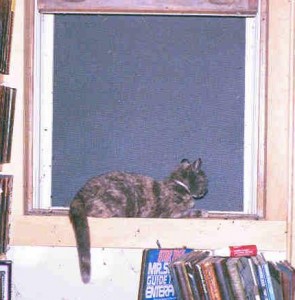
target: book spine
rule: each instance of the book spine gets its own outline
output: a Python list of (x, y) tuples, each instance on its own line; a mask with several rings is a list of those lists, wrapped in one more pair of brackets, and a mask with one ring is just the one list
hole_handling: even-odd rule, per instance
[(259, 291), (259, 287), (257, 275), (255, 269), (255, 267), (252, 260), (250, 259), (252, 258), (248, 258), (248, 260), (252, 276), (254, 284), (254, 289), (253, 287), (255, 298), (255, 300), (261, 300), (260, 294)]
[(240, 300), (246, 300), (246, 296), (243, 288), (237, 265), (238, 258), (229, 258), (227, 262), (226, 263), (230, 279), (230, 283), (232, 287), (233, 292), (235, 299)]
[(196, 270), (197, 282), (199, 282), (199, 288), (201, 292), (200, 294), (202, 300), (210, 300), (208, 290), (204, 276), (200, 265), (198, 264), (195, 265)]
[(10, 162), (11, 156), (11, 150), (12, 140), (13, 128), (15, 109), (16, 89), (11, 88), (3, 86), (0, 86), (0, 128), (1, 132), (0, 145), (0, 163), (6, 163)]
[(203, 260), (209, 256), (210, 252), (206, 251), (197, 251), (193, 253), (190, 253), (193, 255), (187, 255), (187, 258), (185, 262), (185, 265), (189, 280), (194, 299), (197, 300), (201, 300), (202, 298), (201, 296), (202, 290), (199, 285), (200, 284), (199, 282), (195, 265)]
[(217, 280), (219, 284), (221, 292), (222, 298), (224, 300), (234, 300), (230, 284), (229, 283), (229, 278), (225, 268), (224, 269), (224, 264), (226, 260), (226, 258), (219, 258), (214, 264)]
[(178, 278), (176, 272), (176, 270), (174, 264), (169, 264), (169, 268), (171, 279), (171, 280), (174, 290), (175, 297), (178, 299), (181, 299), (181, 293), (179, 285)]
[(283, 285), (282, 278), (283, 278), (282, 274), (276, 265), (272, 262), (268, 262), (269, 270), (273, 287), (274, 293), (276, 299), (283, 299)]
[(9, 235), (10, 225), (9, 221), (10, 211), (11, 202), (12, 186), (13, 177), (10, 175), (0, 175), (0, 186), (2, 190), (2, 194), (0, 194), (0, 200), (1, 198), (0, 206), (1, 210), (0, 211), (1, 218), (0, 227), (0, 253), (6, 253), (8, 249), (9, 241)]
[(198, 288), (197, 281), (196, 283), (196, 278), (192, 269), (193, 268), (191, 268), (187, 266), (186, 269), (188, 276), (189, 281), (194, 300), (201, 300), (200, 294)]
[(183, 300), (194, 300), (191, 288), (189, 282), (188, 276), (186, 272), (185, 266), (184, 265), (181, 261), (174, 264), (177, 278), (179, 285), (181, 297), (180, 299)]
[(11, 47), (13, 27), (14, 21), (14, 2), (13, 4), (11, 0), (8, 0), (4, 1), (0, 1), (0, 9), (1, 13), (0, 16), (0, 20), (2, 24), (2, 30), (0, 38), (1, 38), (0, 45), (1, 46), (0, 51), (0, 73), (7, 74), (9, 74), (10, 64)]
[(265, 261), (262, 265), (263, 274), (266, 284), (267, 291), (269, 299), (272, 300), (276, 300), (275, 297), (273, 286), (269, 270), (268, 266), (266, 262)]
[(0, 299), (6, 299), (4, 298), (5, 296), (5, 273), (4, 271), (0, 271)]
[(9, 97), (8, 104), (8, 118), (7, 137), (7, 149), (6, 162), (10, 162), (11, 160), (12, 141), (13, 135), (13, 130), (14, 120), (15, 110), (16, 90), (17, 89), (9, 88), (8, 89), (8, 99)]
[(256, 267), (256, 271), (258, 280), (259, 286), (260, 295), (263, 300), (269, 300), (269, 298), (267, 292), (266, 284), (265, 279), (263, 273), (262, 267), (259, 261), (255, 258), (253, 258), (253, 261)]
[(4, 219), (5, 214), (4, 211), (5, 206), (4, 188), (4, 184), (3, 179), (0, 175), (0, 187), (1, 191), (0, 196), (0, 254), (3, 254), (4, 252), (4, 230), (5, 226)]
[(0, 85), (0, 163), (4, 162), (3, 161), (3, 145), (5, 133), (4, 127), (5, 129), (5, 120), (4, 116), (5, 112), (5, 90), (4, 86)]
[(209, 294), (210, 300), (222, 300), (221, 295), (216, 277), (213, 265), (211, 261), (208, 261), (201, 264), (201, 268), (203, 272), (204, 277)]

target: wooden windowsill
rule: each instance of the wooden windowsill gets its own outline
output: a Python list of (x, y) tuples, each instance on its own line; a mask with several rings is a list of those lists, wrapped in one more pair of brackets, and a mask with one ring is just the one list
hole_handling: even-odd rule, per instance
[[(286, 245), (287, 236), (286, 227), (286, 222), (282, 221), (248, 220), (188, 219), (164, 219), (108, 218), (104, 219), (88, 218), (91, 234), (92, 247), (152, 248), (157, 247), (157, 240), (164, 247), (181, 247), (186, 246), (201, 249), (212, 249), (234, 244), (256, 244), (260, 250), (277, 251), (286, 251)], [(11, 241), (11, 245), (16, 246), (75, 246), (76, 244), (72, 227), (67, 216), (12, 216)]]

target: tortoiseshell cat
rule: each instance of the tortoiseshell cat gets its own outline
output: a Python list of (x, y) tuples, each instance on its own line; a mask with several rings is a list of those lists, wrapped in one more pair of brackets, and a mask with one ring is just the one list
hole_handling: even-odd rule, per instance
[(96, 217), (125, 217), (166, 218), (192, 218), (202, 216), (202, 211), (194, 208), (195, 203), (194, 199), (201, 199), (207, 192), (207, 178), (201, 167), (201, 158), (192, 163), (184, 159), (175, 170), (171, 173), (169, 177), (162, 181), (157, 181), (150, 177), (140, 175), (121, 172), (112, 172), (92, 178), (80, 189), (72, 201), (69, 213), (76, 237), (80, 268), (81, 276), (84, 283), (88, 283), (90, 279), (91, 267), (89, 226), (88, 225), (87, 216)]

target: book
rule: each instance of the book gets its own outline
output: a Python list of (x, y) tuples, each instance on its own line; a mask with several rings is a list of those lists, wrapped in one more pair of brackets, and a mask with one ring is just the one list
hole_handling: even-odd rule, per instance
[(172, 278), (176, 278), (172, 281), (177, 283), (174, 284), (177, 298), (185, 300), (188, 299), (196, 300), (201, 299), (201, 292), (199, 289), (196, 274), (195, 264), (201, 261), (211, 253), (208, 251), (193, 251), (183, 256), (178, 259), (173, 261), (169, 266), (172, 274)]
[(294, 268), (286, 261), (281, 261), (276, 263), (277, 268), (280, 270), (282, 278), (282, 284), (283, 294), (284, 300), (291, 300), (295, 298), (294, 292), (295, 288), (295, 275)]
[(267, 292), (266, 281), (263, 274), (262, 266), (260, 262), (257, 257), (251, 257), (255, 271), (257, 276), (259, 289), (260, 296), (262, 300), (269, 300), (268, 294)]
[(0, 299), (3, 300), (10, 300), (11, 298), (11, 292), (12, 266), (12, 262), (8, 260), (0, 260)]
[(201, 282), (199, 281), (196, 266), (199, 262), (206, 258), (211, 253), (208, 251), (197, 251), (191, 254), (193, 255), (185, 261), (185, 266), (192, 293), (195, 300), (199, 300), (203, 299), (203, 290), (201, 286)]
[(277, 266), (273, 262), (269, 261), (270, 262), (267, 262), (271, 279), (275, 297), (275, 299), (283, 299), (283, 294), (282, 279), (282, 275), (280, 271)]
[(178, 284), (176, 277), (173, 284), (169, 266), (172, 261), (177, 259), (187, 253), (193, 251), (193, 249), (183, 248), (178, 249), (146, 249), (143, 251), (141, 271), (139, 289), (138, 296), (138, 300), (154, 299), (171, 300), (176, 300), (178, 299), (176, 295), (174, 285)]
[(0, 73), (5, 74), (9, 74), (10, 64), (11, 45), (14, 19), (15, 0), (1, 0), (0, 3)]
[[(186, 269), (184, 263), (181, 261), (176, 261), (173, 265), (172, 267), (175, 271), (176, 276), (178, 285), (177, 292), (177, 299), (188, 300), (194, 300), (194, 298), (192, 290)], [(175, 287), (175, 283), (174, 282), (174, 285)]]
[(255, 296), (255, 300), (261, 300), (261, 298), (259, 290), (259, 284), (258, 275), (255, 269), (255, 267), (253, 261), (250, 257), (247, 257), (247, 258), (250, 268), (253, 280), (254, 285), (253, 290)]
[(203, 273), (204, 279), (206, 283), (207, 288), (210, 300), (222, 300), (221, 292), (218, 283), (213, 263), (215, 259), (214, 257), (208, 257), (199, 263), (200, 266)]
[(234, 300), (232, 289), (230, 284), (229, 277), (226, 266), (225, 266), (227, 258), (223, 257), (217, 257), (215, 261), (213, 263), (215, 270), (218, 283), (219, 284), (222, 297), (222, 299), (227, 300)]
[(195, 265), (196, 272), (196, 276), (199, 288), (200, 292), (201, 290), (200, 295), (202, 300), (210, 300), (208, 288), (204, 277), (202, 269), (199, 263)]
[(262, 267), (262, 270), (266, 285), (266, 289), (268, 297), (271, 300), (275, 300), (275, 295), (273, 286), (271, 278), (269, 269), (268, 264), (263, 255), (261, 254), (259, 255), (257, 255), (257, 257)]
[(241, 279), (242, 284), (246, 295), (246, 299), (260, 299), (259, 293), (256, 289), (255, 283), (253, 277), (249, 260), (247, 257), (242, 257), (238, 260), (237, 265)]
[(234, 296), (234, 299), (239, 300), (245, 300), (247, 299), (246, 296), (239, 272), (238, 267), (238, 262), (240, 258), (232, 257), (234, 258), (229, 258), (226, 262), (226, 264), (230, 280), (230, 282)]
[(11, 204), (12, 191), (13, 177), (12, 175), (0, 175), (0, 254), (4, 254), (7, 252), (9, 243), (9, 230), (10, 225), (9, 221)]
[(13, 129), (15, 109), (16, 89), (8, 87), (1, 85), (0, 88), (0, 163), (9, 163), (11, 159), (11, 151), (12, 145)]

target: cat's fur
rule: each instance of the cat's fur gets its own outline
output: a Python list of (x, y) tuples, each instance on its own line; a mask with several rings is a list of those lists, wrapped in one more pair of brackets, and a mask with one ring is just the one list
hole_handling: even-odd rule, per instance
[(195, 203), (194, 199), (202, 198), (207, 192), (207, 178), (205, 174), (201, 169), (201, 159), (197, 160), (192, 164), (185, 158), (176, 169), (168, 178), (162, 181), (157, 181), (150, 177), (140, 175), (121, 172), (113, 172), (98, 176), (91, 179), (80, 189), (72, 201), (70, 207), (70, 217), (74, 230), (76, 238), (80, 266), (81, 276), (84, 283), (89, 282), (91, 269), (90, 264), (90, 240), (87, 216), (104, 218), (107, 217), (130, 217), (161, 218), (187, 218), (200, 217), (203, 212), (193, 207)]

